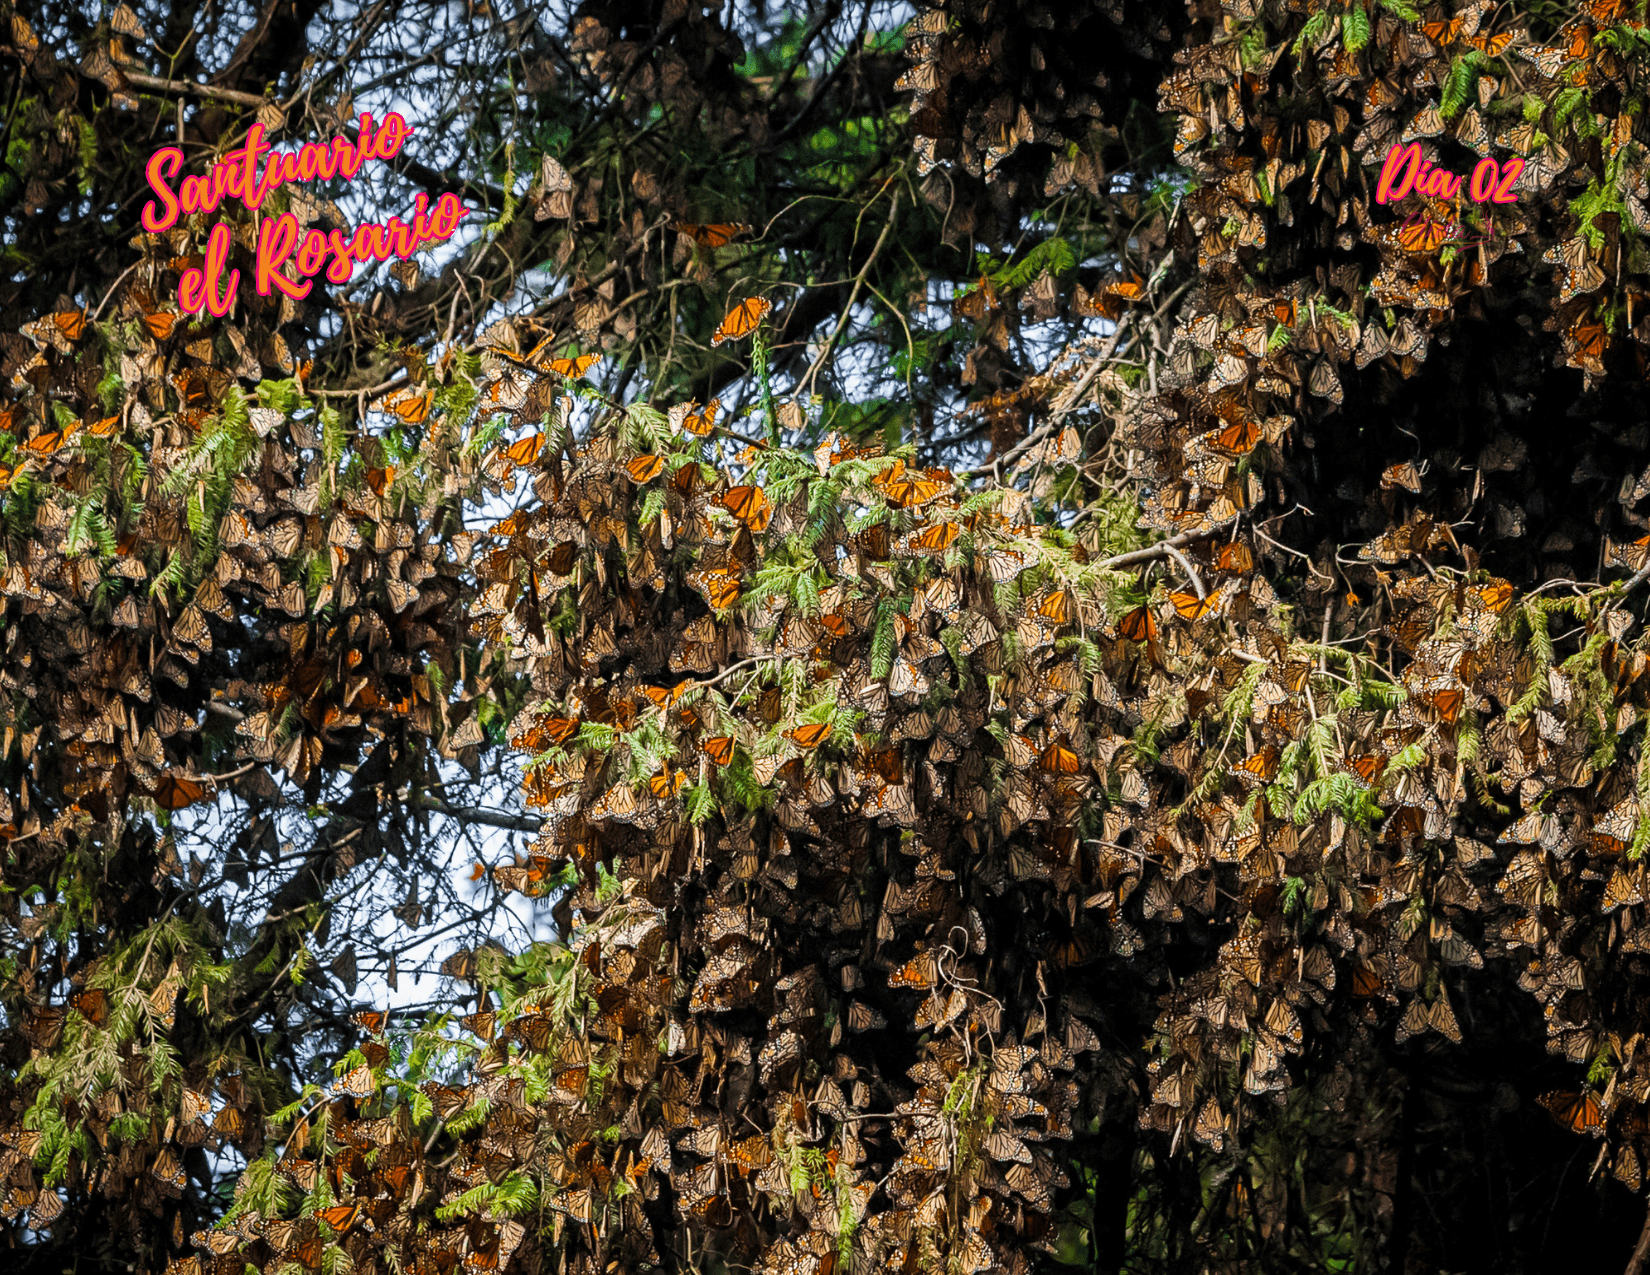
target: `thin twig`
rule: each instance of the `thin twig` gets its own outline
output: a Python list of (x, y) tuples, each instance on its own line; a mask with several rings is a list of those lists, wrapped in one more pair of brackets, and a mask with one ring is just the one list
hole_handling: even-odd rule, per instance
[(1165, 552), (1179, 564), (1190, 580), (1200, 602), (1206, 599), (1207, 594), (1199, 576), (1188, 559), (1178, 549), (1168, 542), (1164, 542)]
[(1112, 570), (1145, 562), (1172, 555), (1173, 551), (1199, 539), (1217, 534), (1242, 515), (1234, 515), (1234, 517), (1204, 529), (1185, 532), (1150, 546), (1111, 557), (1100, 562), (1097, 567), (1102, 570)]
[(260, 107), (272, 103), (263, 96), (193, 82), (170, 80), (135, 72), (125, 71), (124, 78), (130, 85), (160, 93), (193, 96), (224, 101), (247, 106)]

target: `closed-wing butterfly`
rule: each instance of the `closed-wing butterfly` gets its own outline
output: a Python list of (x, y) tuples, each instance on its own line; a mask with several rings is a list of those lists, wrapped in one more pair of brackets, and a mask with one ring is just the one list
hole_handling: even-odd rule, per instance
[(712, 344), (717, 345), (727, 341), (740, 339), (753, 333), (764, 317), (772, 308), (772, 303), (765, 298), (751, 297), (734, 306), (726, 315), (713, 333)]

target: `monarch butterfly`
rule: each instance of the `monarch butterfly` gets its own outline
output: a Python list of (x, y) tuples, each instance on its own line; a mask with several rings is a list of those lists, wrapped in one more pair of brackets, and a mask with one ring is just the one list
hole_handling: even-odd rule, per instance
[(771, 506), (762, 488), (758, 486), (744, 485), (731, 488), (722, 498), (721, 503), (754, 532), (761, 532), (767, 528), (771, 515)]
[(172, 334), (179, 319), (183, 316), (175, 312), (158, 311), (154, 312), (145, 312), (142, 317), (142, 322), (145, 328), (154, 339), (163, 341), (168, 339)]
[(165, 810), (178, 810), (206, 799), (206, 789), (193, 778), (168, 771), (159, 780), (152, 791), (153, 800)]
[(335, 1083), (335, 1092), (356, 1097), (364, 1097), (373, 1092), (375, 1084), (370, 1067), (360, 1066), (348, 1072)]
[(1070, 624), (1072, 596), (1070, 590), (1057, 590), (1048, 594), (1042, 601), (1037, 610), (1037, 614), (1042, 618), (1058, 625)]
[(76, 309), (52, 314), (24, 325), (19, 330), (22, 335), (38, 340), (48, 342), (64, 352), (68, 352), (67, 343), (77, 341), (83, 335), (87, 317), (85, 309)]
[(1465, 692), (1459, 688), (1447, 688), (1421, 697), (1422, 701), (1430, 706), (1447, 723), (1455, 723), (1465, 700)]
[(1240, 763), (1234, 763), (1232, 769), (1239, 777), (1262, 781), (1269, 781), (1275, 773), (1280, 757), (1278, 747), (1269, 744)]
[[(362, 1204), (358, 1201), (350, 1204), (342, 1204), (315, 1210), (314, 1215), (322, 1220), (337, 1233), (342, 1234), (347, 1232), (361, 1219)], [(372, 1226), (368, 1221), (368, 1230)]]
[(1045, 772), (1057, 774), (1078, 774), (1082, 768), (1082, 760), (1076, 752), (1056, 741), (1050, 744), (1040, 755), (1038, 759), (1039, 768)]
[(914, 536), (911, 541), (913, 548), (930, 553), (941, 553), (956, 540), (961, 530), (955, 522), (938, 522), (928, 526)]
[[(698, 403), (680, 404), (670, 409), (669, 418), (673, 429), (686, 431), (700, 437), (708, 435), (715, 426), (721, 405), (719, 399), (712, 399), (701, 412), (697, 411)], [(690, 464), (677, 471), (677, 478), (681, 479), (685, 471), (691, 471), (686, 479), (690, 482), (698, 476), (697, 464)]]
[(352, 1021), (372, 1035), (382, 1035), (387, 1022), (387, 1013), (383, 1011), (364, 1011), (356, 1011), (351, 1017)]
[(548, 370), (569, 379), (576, 379), (584, 377), (590, 368), (602, 359), (602, 354), (590, 353), (574, 357), (563, 357), (550, 359), (545, 365)]
[(634, 458), (626, 464), (626, 469), (633, 481), (639, 484), (649, 482), (663, 470), (664, 462), (661, 456), (654, 454), (643, 454)]
[(19, 450), (29, 453), (34, 456), (43, 457), (51, 455), (60, 449), (73, 431), (52, 431), (40, 434), (20, 445)]
[(687, 776), (682, 772), (673, 770), (667, 763), (662, 770), (650, 778), (650, 787), (656, 798), (665, 799), (678, 793), (687, 784)]
[(896, 507), (911, 507), (927, 503), (945, 492), (949, 474), (942, 470), (932, 471), (929, 477), (917, 476), (914, 471), (908, 471), (902, 460), (896, 460), (894, 464), (877, 476), (872, 482), (884, 492), (890, 504)]
[(1405, 221), (1398, 231), (1398, 242), (1403, 249), (1412, 252), (1434, 252), (1454, 237), (1455, 228), (1452, 222), (1438, 219), (1429, 214), (1417, 213)]
[(101, 989), (89, 989), (72, 993), (69, 999), (69, 1005), (78, 1012), (94, 1026), (100, 1027), (106, 1024), (108, 1017), (108, 1000), (106, 992)]
[(501, 453), (503, 458), (516, 465), (527, 465), (535, 459), (542, 448), (544, 437), (543, 433), (536, 433), (519, 440)]
[(1254, 560), (1252, 551), (1247, 543), (1242, 541), (1234, 541), (1220, 547), (1216, 557), (1216, 566), (1218, 570), (1236, 573), (1246, 573), (1254, 569)]
[(1595, 1095), (1590, 1091), (1553, 1091), (1539, 1097), (1538, 1101), (1554, 1118), (1558, 1123), (1576, 1133), (1602, 1134), (1603, 1130), (1602, 1109)]
[(1181, 618), (1191, 621), (1196, 621), (1215, 609), (1219, 605), (1222, 590), (1218, 588), (1201, 599), (1196, 593), (1175, 591), (1169, 594), (1169, 600)]
[(1261, 424), (1252, 418), (1246, 417), (1202, 436), (1205, 444), (1240, 458), (1253, 450), (1263, 435)]
[(1345, 765), (1364, 785), (1372, 787), (1378, 783), (1386, 768), (1387, 758), (1377, 755), (1363, 755), (1347, 758)]
[(784, 735), (806, 751), (817, 748), (830, 736), (832, 728), (830, 723), (809, 723), (786, 731)]
[(395, 415), (407, 424), (419, 424), (426, 419), (433, 404), (434, 389), (420, 391), (410, 388), (386, 395), (371, 405), (371, 410)]
[(687, 579), (690, 585), (702, 592), (713, 609), (721, 610), (730, 606), (740, 597), (741, 585), (736, 572), (717, 570), (689, 572)]
[(752, 232), (752, 226), (744, 223), (725, 223), (703, 224), (679, 223), (675, 228), (678, 232), (690, 236), (698, 246), (714, 249), (724, 246), (740, 235)]
[(733, 737), (709, 737), (702, 742), (701, 747), (713, 763), (719, 766), (727, 766), (731, 761), (733, 756), (735, 741)]
[(1154, 618), (1147, 607), (1142, 606), (1124, 615), (1118, 622), (1118, 633), (1126, 640), (1136, 642), (1154, 641), (1158, 636), (1158, 629)]
[(1499, 613), (1505, 610), (1517, 592), (1510, 583), (1502, 580), (1473, 590), (1486, 608), (1493, 612)]
[(751, 297), (733, 307), (726, 315), (712, 335), (712, 346), (731, 340), (739, 339), (751, 334), (766, 315), (772, 308), (772, 303), (765, 298)]

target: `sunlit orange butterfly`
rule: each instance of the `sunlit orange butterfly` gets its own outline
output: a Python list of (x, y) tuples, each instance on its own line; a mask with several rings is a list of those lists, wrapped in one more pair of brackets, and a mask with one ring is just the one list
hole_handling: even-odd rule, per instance
[(1387, 766), (1387, 759), (1381, 755), (1367, 754), (1348, 758), (1345, 764), (1365, 785), (1373, 786), (1379, 782)]
[(914, 547), (929, 553), (941, 552), (950, 546), (960, 534), (960, 529), (955, 522), (937, 522), (926, 527), (912, 539), (912, 543)]
[[(696, 411), (697, 403), (679, 405), (671, 410), (670, 417), (673, 425), (699, 437), (707, 436), (714, 428), (721, 406), (719, 399), (712, 399), (702, 411)], [(698, 477), (698, 466), (690, 464), (682, 469), (692, 471), (690, 477)], [(683, 473), (679, 469), (678, 476)]]
[(51, 455), (60, 449), (66, 440), (68, 434), (64, 431), (53, 431), (40, 434), (20, 445), (19, 450), (37, 457), (43, 457)]
[(1220, 602), (1222, 589), (1218, 588), (1201, 598), (1194, 592), (1186, 592), (1174, 591), (1169, 594), (1169, 600), (1180, 617), (1189, 621), (1196, 621), (1216, 609)]
[(932, 471), (928, 477), (907, 468), (902, 460), (895, 460), (894, 464), (887, 468), (872, 481), (883, 491), (890, 504), (896, 507), (911, 507), (926, 503), (936, 498), (949, 489), (950, 475), (942, 470)]
[(547, 369), (569, 379), (582, 378), (592, 366), (601, 360), (602, 354), (590, 353), (574, 357), (563, 357), (550, 359), (545, 365)]
[(1455, 17), (1451, 19), (1425, 22), (1420, 24), (1422, 33), (1434, 44), (1446, 47), (1455, 41), (1463, 25), (1462, 17)]
[(667, 762), (661, 770), (650, 778), (650, 788), (656, 797), (663, 799), (673, 796), (687, 784), (687, 777), (683, 772), (675, 771)]
[(77, 341), (84, 333), (87, 315), (85, 309), (76, 309), (52, 314), (24, 325), (19, 330), (23, 335), (48, 342), (61, 348), (63, 342)]
[(1445, 722), (1454, 723), (1465, 701), (1465, 692), (1459, 688), (1448, 688), (1421, 696), (1422, 701), (1432, 708)]
[(503, 457), (514, 465), (527, 465), (537, 457), (542, 447), (545, 435), (540, 432), (521, 439), (502, 452)]
[(772, 303), (763, 297), (751, 297), (733, 307), (726, 315), (713, 334), (712, 345), (718, 345), (726, 341), (740, 339), (752, 333), (772, 307)]
[(662, 472), (664, 465), (663, 457), (655, 454), (643, 454), (637, 456), (627, 463), (626, 469), (633, 481), (639, 484), (648, 482)]
[(382, 1035), (389, 1016), (385, 1011), (358, 1011), (351, 1015), (352, 1021), (372, 1035)]
[(721, 503), (754, 532), (765, 531), (771, 516), (771, 507), (762, 487), (749, 485), (732, 487), (722, 498)]
[(1216, 566), (1219, 570), (1237, 573), (1243, 573), (1252, 570), (1254, 566), (1253, 554), (1248, 544), (1242, 541), (1234, 541), (1220, 547), (1216, 557)]
[(803, 749), (810, 750), (818, 747), (830, 736), (832, 728), (830, 723), (810, 723), (786, 731), (785, 735)]
[(1052, 743), (1039, 755), (1038, 762), (1039, 768), (1046, 772), (1056, 774), (1078, 774), (1082, 768), (1082, 760), (1075, 751), (1057, 741)]
[(721, 610), (733, 605), (739, 598), (742, 589), (737, 571), (706, 570), (690, 572), (687, 577), (689, 584), (703, 593), (713, 609)]
[(361, 1220), (362, 1206), (360, 1202), (348, 1203), (314, 1210), (314, 1215), (322, 1220), (337, 1233), (346, 1233)]
[(1398, 230), (1398, 242), (1407, 252), (1431, 252), (1439, 249), (1452, 238), (1454, 228), (1451, 223), (1424, 213), (1415, 213)]
[(742, 223), (725, 223), (703, 224), (679, 223), (674, 227), (678, 232), (689, 235), (699, 246), (715, 249), (724, 246), (737, 236), (750, 233), (752, 229), (750, 225)]
[(1497, 613), (1504, 611), (1516, 594), (1514, 587), (1506, 581), (1500, 580), (1475, 590), (1486, 608)]
[(700, 746), (713, 763), (719, 766), (726, 766), (731, 762), (734, 752), (735, 740), (731, 737), (713, 737), (705, 739)]
[(433, 389), (421, 391), (413, 387), (388, 394), (373, 403), (370, 410), (396, 415), (407, 424), (418, 424), (425, 420), (433, 404), (434, 394)]
[(1037, 609), (1037, 613), (1040, 617), (1053, 623), (1063, 625), (1071, 622), (1073, 597), (1069, 590), (1055, 590), (1045, 597)]
[(656, 706), (662, 710), (670, 708), (686, 689), (693, 685), (692, 680), (684, 680), (672, 688), (657, 687), (645, 685), (640, 688)]
[(1252, 418), (1245, 417), (1203, 436), (1207, 444), (1235, 456), (1242, 456), (1251, 452), (1258, 443), (1263, 433), (1260, 423)]

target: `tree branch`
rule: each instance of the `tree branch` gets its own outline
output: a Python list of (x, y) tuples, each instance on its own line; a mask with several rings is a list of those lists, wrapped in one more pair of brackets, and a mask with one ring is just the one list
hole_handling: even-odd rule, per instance
[(538, 833), (543, 828), (543, 821), (532, 817), (513, 815), (505, 812), (469, 807), (456, 807), (428, 793), (421, 793), (416, 800), (419, 807), (465, 822), (528, 833)]

